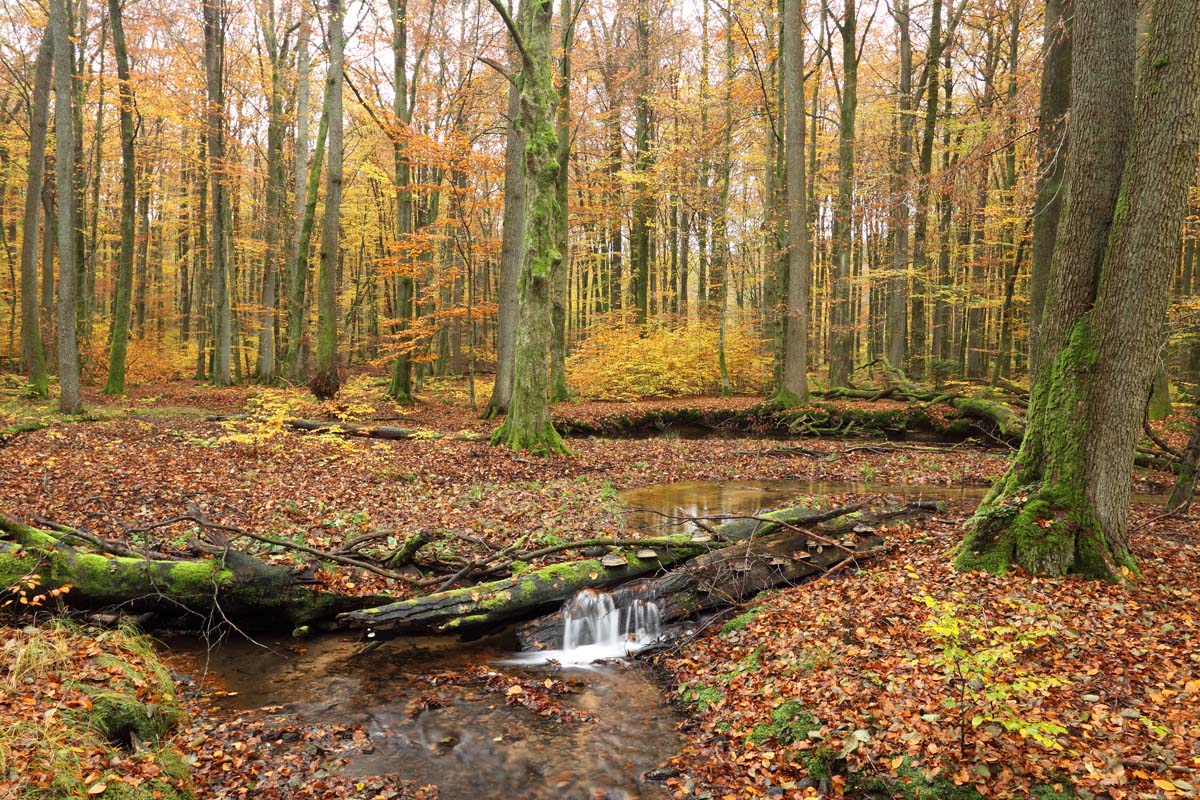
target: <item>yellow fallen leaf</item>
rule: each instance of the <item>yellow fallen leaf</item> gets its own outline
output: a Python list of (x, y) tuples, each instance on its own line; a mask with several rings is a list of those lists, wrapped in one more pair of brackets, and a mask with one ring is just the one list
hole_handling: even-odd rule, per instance
[(1180, 794), (1179, 789), (1170, 781), (1163, 779), (1155, 779), (1154, 782), (1155, 786), (1169, 794)]
[(89, 795), (99, 795), (106, 791), (108, 785), (102, 781), (101, 782), (95, 783), (90, 786), (87, 791)]
[(519, 685), (514, 685), (509, 688), (506, 692), (506, 696), (511, 696), (519, 694), (523, 692), (523, 688)]

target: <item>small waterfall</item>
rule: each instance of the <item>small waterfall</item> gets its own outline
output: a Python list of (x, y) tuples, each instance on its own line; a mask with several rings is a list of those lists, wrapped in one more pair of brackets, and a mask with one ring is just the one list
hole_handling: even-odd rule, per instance
[(652, 602), (634, 598), (626, 605), (618, 607), (610, 594), (589, 589), (579, 592), (564, 605), (562, 612), (564, 622), (563, 651), (568, 653), (582, 648), (599, 647), (624, 655), (633, 652), (657, 640), (662, 635), (658, 606)]
[(654, 602), (638, 598), (615, 598), (610, 594), (590, 589), (579, 591), (562, 606), (563, 637), (561, 649), (530, 651), (518, 654), (506, 663), (535, 664), (555, 663), (563, 666), (586, 667), (597, 661), (629, 656), (658, 641), (662, 635), (659, 608)]

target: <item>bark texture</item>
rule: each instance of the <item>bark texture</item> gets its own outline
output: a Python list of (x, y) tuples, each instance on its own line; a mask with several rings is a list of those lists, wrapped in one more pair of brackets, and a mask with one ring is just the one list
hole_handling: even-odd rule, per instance
[(1153, 8), (1144, 69), (1133, 101), (1135, 3), (1130, 0), (1106, 0), (1078, 6), (1075, 13), (1071, 127), (1072, 155), (1068, 168), (1068, 195), (1054, 256), (1038, 379), (1032, 394), (1026, 435), (1016, 461), (981, 506), (955, 560), (959, 569), (981, 568), (1001, 572), (1014, 565), (1036, 574), (1078, 573), (1092, 577), (1119, 578), (1132, 563), (1127, 535), (1127, 514), (1134, 454), (1158, 348), (1188, 189), (1195, 175), (1200, 115), (1200, 11), (1193, 0), (1157, 0)]

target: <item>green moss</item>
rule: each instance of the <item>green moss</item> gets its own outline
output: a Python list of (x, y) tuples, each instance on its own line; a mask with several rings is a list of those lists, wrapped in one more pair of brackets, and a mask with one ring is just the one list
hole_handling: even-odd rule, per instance
[(874, 776), (851, 775), (848, 785), (856, 795), (870, 795), (881, 794), (897, 800), (982, 800), (982, 795), (970, 784), (959, 786), (945, 776), (939, 776), (932, 779), (927, 778), (924, 772), (913, 765), (907, 756), (897, 771), (899, 780)]
[(763, 609), (759, 608), (753, 608), (727, 621), (720, 630), (720, 634), (724, 635), (742, 630), (761, 613)]
[(819, 724), (796, 700), (786, 700), (770, 712), (770, 722), (756, 725), (747, 739), (757, 745), (773, 739), (783, 745), (787, 745), (807, 739), (810, 733), (821, 729)]
[(684, 682), (677, 690), (680, 696), (686, 703), (693, 704), (700, 713), (704, 713), (711, 707), (724, 701), (726, 695), (721, 690), (701, 684), (693, 685)]

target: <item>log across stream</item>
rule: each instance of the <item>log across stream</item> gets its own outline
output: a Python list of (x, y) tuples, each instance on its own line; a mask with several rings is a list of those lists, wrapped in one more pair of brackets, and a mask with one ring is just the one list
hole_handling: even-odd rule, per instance
[[(663, 786), (643, 778), (679, 750), (679, 716), (650, 671), (626, 660), (579, 670), (533, 658), (517, 659), (517, 638), (511, 626), (464, 644), (453, 635), (400, 635), (363, 656), (353, 657), (362, 644), (354, 634), (327, 635), (304, 642), (274, 641), (269, 649), (234, 640), (209, 653), (195, 639), (171, 642), (179, 670), (198, 676), (202, 674), (228, 693), (220, 701), (230, 708), (282, 707), (279, 713), (340, 724), (360, 723), (369, 740), (342, 769), (350, 776), (391, 775), (411, 785), (437, 784), (441, 800), (507, 800), (511, 798), (667, 798)], [(688, 484), (629, 491), (625, 501), (648, 516), (630, 518), (640, 526), (701, 507), (706, 514), (735, 513), (754, 514), (808, 492), (789, 484)], [(542, 691), (553, 701), (549, 711), (538, 703), (513, 702)], [(676, 618), (690, 610), (664, 607), (664, 614)], [(692, 559), (702, 565), (712, 554)]]

